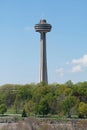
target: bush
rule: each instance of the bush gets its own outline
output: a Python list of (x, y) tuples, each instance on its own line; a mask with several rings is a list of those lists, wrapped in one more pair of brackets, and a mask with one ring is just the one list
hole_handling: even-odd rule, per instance
[(27, 117), (27, 115), (25, 109), (23, 109), (22, 116), (23, 117)]
[(4, 115), (3, 114), (7, 111), (7, 108), (5, 104), (1, 104), (0, 107), (0, 114)]

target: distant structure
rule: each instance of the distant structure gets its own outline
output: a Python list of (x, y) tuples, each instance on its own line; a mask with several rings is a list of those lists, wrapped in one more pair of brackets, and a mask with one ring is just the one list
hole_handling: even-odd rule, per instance
[(44, 81), (44, 82), (48, 84), (47, 68), (47, 64), (46, 51), (46, 33), (51, 31), (52, 26), (51, 25), (47, 23), (45, 19), (43, 19), (39, 21), (41, 22), (37, 24), (36, 24), (34, 28), (35, 28), (35, 31), (40, 33), (40, 82)]

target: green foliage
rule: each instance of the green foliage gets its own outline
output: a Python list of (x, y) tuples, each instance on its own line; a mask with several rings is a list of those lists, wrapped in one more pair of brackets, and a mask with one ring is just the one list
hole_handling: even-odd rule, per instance
[(69, 80), (64, 84), (68, 87), (72, 87), (73, 86), (73, 82), (70, 80)]
[(13, 107), (16, 96), (17, 92), (17, 87), (21, 86), (19, 85), (6, 84), (6, 85), (1, 86), (0, 89), (0, 98), (2, 102), (3, 105), (4, 103), (7, 107), (7, 109), (9, 109)]
[(16, 115), (18, 113), (18, 109), (19, 111), (21, 104), (20, 106), (21, 102), (21, 95), (19, 94), (17, 94), (14, 102), (14, 108)]
[(24, 106), (25, 109), (28, 114), (28, 115), (32, 115), (30, 114), (35, 113), (35, 103), (31, 100), (30, 100), (26, 102)]
[(50, 109), (47, 101), (44, 97), (40, 102), (36, 107), (38, 107), (36, 109), (36, 113), (42, 115), (43, 115), (43, 116), (48, 114), (50, 110)]
[(75, 105), (76, 98), (72, 96), (69, 96), (66, 98), (65, 99), (63, 102), (63, 110), (66, 115), (67, 113), (67, 115), (70, 119), (71, 115), (71, 110)]
[(27, 117), (27, 113), (26, 113), (25, 109), (23, 109), (22, 116), (23, 117)]
[(4, 115), (3, 114), (7, 111), (7, 108), (5, 104), (1, 104), (0, 107), (0, 114)]
[[(24, 109), (28, 116), (31, 115), (46, 115), (51, 114), (49, 115), (55, 114), (59, 116), (63, 116), (67, 115), (67, 117), (70, 117), (74, 115), (77, 115), (81, 117), (86, 117), (87, 115), (86, 111), (87, 99), (87, 82), (82, 82), (75, 84), (73, 84), (71, 80), (70, 80), (63, 84), (50, 84), (48, 85), (43, 82), (36, 84), (17, 85), (7, 84), (0, 87), (0, 105), (1, 107), (3, 103), (7, 108), (7, 112), (10, 113), (19, 113), (23, 114), (23, 111)], [(82, 104), (83, 102), (83, 106)]]
[(78, 109), (79, 115), (79, 117), (86, 117), (87, 115), (87, 103), (81, 102), (80, 101)]

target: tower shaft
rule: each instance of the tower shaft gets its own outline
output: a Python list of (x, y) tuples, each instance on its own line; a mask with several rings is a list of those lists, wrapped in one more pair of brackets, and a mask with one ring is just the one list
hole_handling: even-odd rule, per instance
[(48, 80), (47, 71), (47, 64), (46, 51), (46, 33), (45, 32), (41, 32), (40, 35), (40, 82), (43, 81), (48, 84)]

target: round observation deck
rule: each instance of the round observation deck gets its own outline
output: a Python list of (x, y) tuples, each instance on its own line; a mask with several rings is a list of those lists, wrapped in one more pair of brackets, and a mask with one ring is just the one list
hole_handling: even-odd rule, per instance
[(52, 27), (51, 25), (47, 23), (45, 19), (41, 19), (43, 20), (40, 20), (40, 23), (35, 25), (35, 27), (34, 27), (37, 33), (38, 32), (43, 32), (47, 33), (45, 32), (50, 32)]

